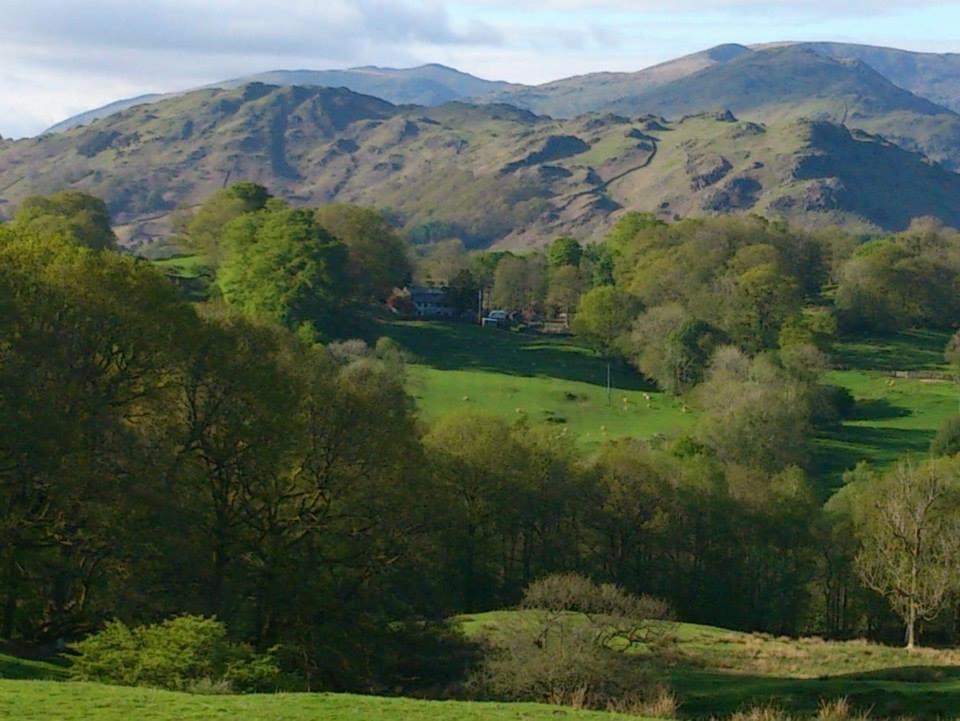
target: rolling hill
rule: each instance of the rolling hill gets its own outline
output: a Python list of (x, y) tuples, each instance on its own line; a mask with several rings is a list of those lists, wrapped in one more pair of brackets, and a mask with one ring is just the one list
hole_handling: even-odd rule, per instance
[[(456, 100), (505, 93), (515, 86), (505, 82), (488, 81), (438, 64), (430, 64), (408, 69), (399, 69), (370, 66), (341, 70), (276, 70), (239, 78), (221, 81), (202, 88), (234, 88), (256, 82), (281, 86), (345, 87), (358, 93), (375, 96), (395, 104), (438, 105)], [(183, 93), (145, 95), (115, 102), (69, 118), (47, 129), (44, 133), (56, 133), (87, 125), (92, 122), (139, 105), (175, 98)]]
[(659, 87), (719, 64), (723, 64), (752, 53), (748, 47), (735, 44), (727, 44), (669, 61), (632, 73), (595, 73), (563, 79), (537, 86), (516, 86), (496, 91), (479, 99), (512, 104), (542, 114), (563, 118), (604, 110), (617, 100)]
[(865, 63), (895, 84), (956, 112), (960, 112), (960, 53), (935, 53), (913, 52), (891, 48), (845, 43), (819, 42), (805, 42), (797, 44), (826, 56), (838, 59), (856, 59)]
[(672, 117), (723, 109), (727, 109), (750, 120), (768, 122), (801, 118), (830, 121), (878, 134), (908, 149), (922, 152), (952, 168), (960, 167), (960, 115), (895, 85), (867, 64), (858, 60), (835, 60), (803, 46), (788, 46), (746, 54), (728, 62), (716, 64), (672, 82), (619, 98), (599, 108), (604, 111), (627, 114), (646, 112)]
[(960, 176), (875, 136), (822, 121), (773, 118), (768, 125), (738, 119), (729, 113), (695, 115), (675, 122), (652, 116), (593, 115), (558, 121), (507, 105), (451, 103), (436, 107), (399, 106), (348, 90), (253, 83), (236, 88), (203, 90), (127, 110), (65, 133), (8, 143), (0, 148), (0, 210), (8, 216), (18, 201), (29, 195), (75, 187), (106, 198), (127, 242), (140, 243), (168, 232), (168, 215), (178, 207), (194, 205), (228, 182), (253, 179), (295, 203), (354, 202), (383, 208), (418, 241), (457, 236), (476, 246), (513, 247), (540, 244), (566, 232), (588, 240), (602, 234), (623, 210), (650, 210), (665, 218), (720, 213), (761, 213), (813, 227), (838, 224), (859, 230), (902, 229), (915, 217), (931, 215), (960, 226)]

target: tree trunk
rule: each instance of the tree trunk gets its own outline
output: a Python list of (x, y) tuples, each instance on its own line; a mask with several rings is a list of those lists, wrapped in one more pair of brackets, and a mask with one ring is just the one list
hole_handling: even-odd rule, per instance
[(0, 638), (8, 640), (12, 638), (15, 627), (15, 620), (17, 604), (18, 580), (18, 568), (16, 560), (16, 544), (11, 542), (6, 555), (3, 572), (5, 590), (2, 613), (2, 625), (0, 625)]
[(913, 650), (915, 646), (916, 609), (914, 604), (911, 604), (908, 614), (906, 633), (906, 648), (909, 650)]

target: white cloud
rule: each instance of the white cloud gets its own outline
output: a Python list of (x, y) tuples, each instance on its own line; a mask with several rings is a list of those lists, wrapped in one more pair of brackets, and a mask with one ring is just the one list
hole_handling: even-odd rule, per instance
[(842, 3), (835, 0), (645, 0), (286, 0), (282, 3), (245, 0), (2, 0), (3, 20), (0, 26), (0, 132), (10, 136), (34, 133), (67, 116), (127, 96), (180, 89), (270, 69), (345, 67), (366, 64), (406, 66), (439, 61), (485, 77), (533, 83), (598, 70), (632, 70), (724, 42), (752, 43), (788, 39), (855, 39), (916, 47), (926, 41), (933, 50), (959, 49), (942, 29), (955, 27), (939, 10), (960, 7), (960, 0), (848, 0)]

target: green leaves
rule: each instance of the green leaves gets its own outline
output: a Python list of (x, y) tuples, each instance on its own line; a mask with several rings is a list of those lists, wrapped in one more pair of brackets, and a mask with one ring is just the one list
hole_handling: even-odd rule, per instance
[(337, 322), (337, 314), (344, 306), (345, 283), (344, 278), (347, 255), (346, 247), (317, 224), (311, 210), (284, 209), (240, 216), (225, 229), (224, 239), (227, 253), (218, 273), (218, 282), (228, 303), (247, 314), (295, 329), (304, 324), (311, 324), (322, 334), (330, 331)]

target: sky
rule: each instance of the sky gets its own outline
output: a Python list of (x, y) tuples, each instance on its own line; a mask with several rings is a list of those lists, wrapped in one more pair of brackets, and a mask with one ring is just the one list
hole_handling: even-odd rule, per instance
[(960, 0), (365, 0), (0, 0), (0, 134), (7, 138), (34, 135), (62, 119), (121, 98), (177, 90), (273, 69), (326, 69), (370, 64), (403, 68), (436, 61), (490, 79), (534, 83), (601, 70), (630, 71), (723, 43), (751, 44), (787, 40), (825, 40), (866, 43), (933, 52), (960, 52)]

